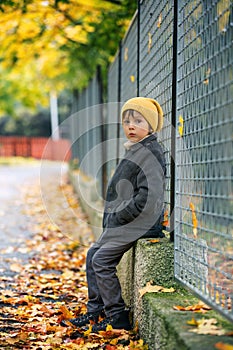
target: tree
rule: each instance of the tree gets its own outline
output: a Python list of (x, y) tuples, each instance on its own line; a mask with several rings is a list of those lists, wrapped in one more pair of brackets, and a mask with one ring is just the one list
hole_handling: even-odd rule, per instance
[(1, 76), (0, 85), (1, 91), (0, 95), (1, 105), (0, 114), (9, 113), (14, 113), (19, 102), (29, 108), (35, 107), (39, 104), (48, 105), (48, 93), (52, 88), (59, 92), (65, 89), (82, 89), (96, 70), (96, 65), (101, 65), (105, 71), (112, 57), (115, 53), (131, 17), (136, 8), (136, 1), (128, 0), (116, 1), (90, 0), (86, 1), (80, 0), (9, 0), (0, 2), (0, 68)]

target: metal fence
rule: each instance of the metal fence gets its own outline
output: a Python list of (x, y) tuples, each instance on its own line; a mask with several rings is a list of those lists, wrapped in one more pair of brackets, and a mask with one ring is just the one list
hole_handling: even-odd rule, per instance
[(178, 20), (177, 121), (181, 123), (176, 148), (176, 207), (175, 250), (175, 277), (186, 285), (228, 317), (233, 321), (233, 229), (232, 222), (233, 200), (232, 183), (233, 161), (232, 150), (233, 120), (232, 116), (233, 106), (233, 90), (232, 77), (233, 73), (232, 26), (232, 1), (208, 1), (179, 1)]
[[(100, 176), (103, 186), (103, 193), (106, 182), (122, 154), (122, 137), (119, 118), (120, 106), (126, 100), (137, 95), (155, 98), (160, 102), (165, 113), (165, 126), (159, 134), (159, 139), (164, 148), (168, 168), (165, 203), (169, 221), (167, 229), (175, 234), (175, 251), (174, 255), (176, 279), (192, 290), (202, 299), (233, 321), (233, 239), (232, 220), (233, 202), (232, 189), (233, 167), (232, 145), (233, 125), (233, 92), (232, 75), (233, 51), (232, 47), (233, 31), (232, 25), (233, 21), (232, 2), (228, 0), (181, 0), (177, 1), (167, 0), (148, 0), (139, 2), (139, 7), (123, 40), (108, 73), (108, 94), (106, 108), (95, 115), (79, 119), (79, 126), (74, 119), (72, 126), (73, 142), (77, 137), (77, 129), (83, 130), (85, 123), (90, 124), (90, 118), (99, 120), (73, 147), (74, 155), (81, 159), (99, 142), (106, 146), (101, 154), (103, 167)], [(92, 175), (96, 174), (96, 164), (94, 158), (101, 156), (93, 151), (90, 162), (83, 170)], [(87, 100), (86, 93), (96, 94), (91, 84), (79, 98), (83, 102)], [(79, 110), (89, 106), (80, 102)], [(101, 98), (97, 93), (98, 97), (96, 104), (101, 103)], [(99, 91), (98, 83), (95, 87)]]

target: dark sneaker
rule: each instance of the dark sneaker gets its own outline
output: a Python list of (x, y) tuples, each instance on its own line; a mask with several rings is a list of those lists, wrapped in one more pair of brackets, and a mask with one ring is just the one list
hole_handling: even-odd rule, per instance
[(104, 310), (100, 310), (100, 311), (93, 313), (88, 313), (81, 315), (77, 318), (65, 320), (61, 321), (60, 325), (66, 327), (70, 325), (70, 323), (76, 327), (81, 327), (87, 325), (91, 322), (96, 323), (99, 321), (99, 318), (104, 318), (105, 316)]
[(126, 311), (126, 310), (122, 312), (111, 317), (107, 317), (103, 320), (100, 322), (93, 325), (92, 324), (92, 328), (91, 332), (96, 333), (97, 333), (100, 331), (105, 331), (107, 326), (110, 325), (111, 325), (113, 329), (120, 329), (131, 330), (132, 328), (129, 318), (129, 311)]

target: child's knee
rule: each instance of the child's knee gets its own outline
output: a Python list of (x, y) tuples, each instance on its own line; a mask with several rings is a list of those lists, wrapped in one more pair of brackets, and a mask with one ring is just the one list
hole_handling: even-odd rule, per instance
[(93, 256), (92, 261), (92, 265), (95, 272), (97, 272), (102, 269), (104, 264), (103, 263), (103, 259), (100, 254), (97, 253)]
[(86, 263), (88, 264), (92, 262), (93, 258), (93, 257), (96, 253), (98, 249), (99, 248), (97, 248), (93, 246), (94, 247), (90, 247), (87, 252), (86, 259)]

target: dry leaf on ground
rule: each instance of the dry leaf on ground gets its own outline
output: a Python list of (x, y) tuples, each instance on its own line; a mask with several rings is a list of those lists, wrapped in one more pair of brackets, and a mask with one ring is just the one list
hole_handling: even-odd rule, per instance
[(219, 342), (215, 344), (215, 348), (219, 350), (233, 350), (233, 345), (232, 345), (225, 343)]
[(165, 293), (170, 293), (175, 292), (175, 289), (171, 287), (172, 288), (167, 288), (162, 286), (154, 285), (151, 284), (151, 282), (147, 282), (146, 286), (142, 288), (139, 290), (140, 296), (141, 298), (144, 294), (149, 293), (156, 293), (160, 292)]
[[(191, 329), (188, 331), (199, 334), (203, 334), (208, 335), (206, 334), (220, 336), (226, 334), (226, 331), (220, 327), (217, 326), (217, 320), (214, 318), (209, 318), (211, 319), (207, 319), (197, 320), (195, 325), (196, 327), (195, 329)], [(190, 320), (186, 323), (191, 324)], [(193, 323), (193, 320), (192, 321)]]
[(179, 311), (189, 311), (201, 313), (205, 313), (210, 310), (211, 310), (211, 307), (210, 307), (203, 302), (202, 301), (198, 301), (198, 303), (193, 305), (184, 306), (176, 305), (173, 306), (173, 309)]

